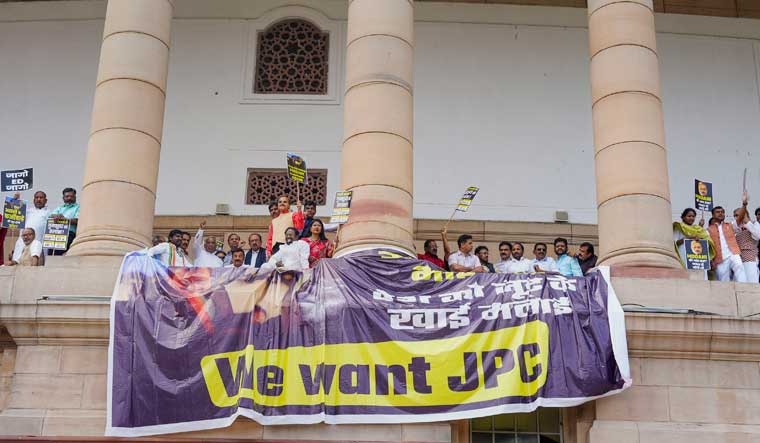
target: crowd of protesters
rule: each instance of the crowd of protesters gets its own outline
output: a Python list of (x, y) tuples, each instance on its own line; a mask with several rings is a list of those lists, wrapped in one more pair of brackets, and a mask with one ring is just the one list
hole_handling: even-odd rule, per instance
[(250, 234), (247, 240), (248, 250), (244, 249), (246, 243), (235, 233), (229, 234), (226, 239), (228, 248), (226, 251), (215, 236), (205, 236), (204, 231), (206, 223), (202, 222), (194, 236), (192, 259), (189, 249), (192, 237), (190, 233), (175, 229), (170, 232), (167, 239), (154, 235), (152, 247), (146, 253), (168, 266), (227, 267), (276, 268), (280, 270), (302, 270), (315, 267), (319, 260), (332, 257), (335, 249), (335, 244), (326, 237), (326, 232), (337, 230), (337, 225), (327, 224), (316, 217), (316, 202), (308, 201), (302, 206), (300, 201), (296, 203), (296, 211), (292, 210), (289, 197), (283, 196), (270, 204), (269, 209), (271, 218), (266, 243), (258, 232)]
[(687, 260), (687, 253), (684, 240), (703, 240), (708, 242), (708, 255), (710, 262), (710, 271), (704, 271), (704, 279), (754, 283), (760, 282), (760, 273), (758, 256), (760, 237), (760, 207), (754, 210), (754, 221), (748, 210), (748, 196), (745, 191), (742, 199), (741, 206), (733, 210), (733, 221), (726, 220), (726, 209), (721, 206), (714, 206), (706, 228), (704, 214), (697, 220), (697, 211), (692, 208), (683, 209), (680, 221), (673, 222), (674, 244), (684, 267)]
[(457, 250), (452, 253), (450, 249), (446, 228), (441, 233), (441, 239), (444, 250), (443, 258), (439, 258), (437, 241), (430, 239), (424, 242), (424, 253), (417, 255), (419, 259), (425, 260), (442, 269), (455, 272), (496, 273), (527, 273), (538, 272), (561, 275), (568, 277), (579, 277), (583, 276), (596, 266), (597, 257), (594, 253), (594, 247), (591, 243), (585, 242), (581, 244), (576, 255), (570, 255), (567, 239), (559, 237), (554, 240), (553, 247), (556, 259), (547, 255), (548, 247), (546, 243), (540, 242), (536, 243), (533, 248), (534, 259), (524, 257), (525, 247), (522, 242), (515, 242), (503, 241), (498, 244), (499, 261), (495, 263), (489, 262), (489, 251), (487, 246), (481, 245), (475, 247), (472, 236), (468, 234), (460, 235), (457, 240)]
[[(313, 268), (322, 258), (332, 258), (336, 246), (324, 233), (337, 230), (337, 225), (328, 224), (316, 217), (316, 202), (297, 202), (294, 212), (288, 197), (284, 196), (269, 205), (270, 223), (266, 242), (259, 233), (251, 233), (245, 242), (236, 233), (228, 234), (226, 251), (216, 237), (204, 235), (205, 221), (194, 235), (175, 228), (166, 238), (156, 235), (147, 253), (169, 266), (277, 268), (281, 270), (299, 270)], [(755, 210), (753, 220), (748, 209), (748, 197), (745, 192), (740, 207), (733, 210), (733, 221), (726, 221), (726, 210), (721, 206), (715, 206), (708, 222), (703, 216), (697, 221), (698, 211), (688, 207), (681, 213), (681, 220), (673, 223), (674, 246), (684, 265), (686, 260), (685, 240), (706, 240), (709, 246), (710, 271), (704, 271), (704, 279), (759, 283), (760, 207)], [(489, 262), (489, 248), (483, 245), (475, 246), (471, 235), (465, 234), (458, 237), (456, 251), (450, 251), (447, 230), (442, 230), (443, 257), (439, 259), (437, 242), (431, 239), (424, 241), (424, 253), (417, 256), (442, 269), (456, 272), (515, 273), (541, 272), (549, 274), (560, 274), (568, 277), (583, 276), (597, 265), (592, 243), (582, 243), (575, 254), (570, 253), (567, 240), (559, 236), (552, 244), (555, 258), (548, 255), (549, 246), (541, 241), (533, 246), (533, 259), (526, 259), (524, 243), (504, 241), (498, 244), (499, 261)], [(62, 255), (68, 250), (76, 236), (79, 213), (76, 190), (64, 188), (61, 197), (62, 203), (53, 209), (49, 208), (46, 192), (36, 191), (31, 204), (27, 205), (25, 228), (21, 230), (11, 253), (7, 257), (1, 246), (8, 230), (0, 229), (0, 263), (9, 266), (42, 266), (46, 255)], [(70, 220), (70, 228), (66, 249), (43, 249), (42, 237), (48, 219)], [(20, 199), (18, 192), (12, 198)]]
[[(67, 187), (62, 190), (62, 203), (53, 209), (49, 209), (47, 194), (43, 191), (38, 191), (33, 194), (32, 204), (27, 204), (25, 216), (25, 228), (20, 230), (19, 237), (15, 243), (11, 252), (7, 258), (3, 247), (5, 238), (9, 232), (7, 228), (0, 228), (0, 265), (13, 266), (40, 266), (44, 264), (46, 255), (62, 255), (68, 250), (76, 236), (79, 213), (79, 206), (75, 189)], [(56, 250), (43, 248), (42, 241), (48, 219), (59, 221), (68, 220), (71, 224), (65, 248)], [(19, 201), (22, 197), (21, 193), (15, 193), (12, 198)]]

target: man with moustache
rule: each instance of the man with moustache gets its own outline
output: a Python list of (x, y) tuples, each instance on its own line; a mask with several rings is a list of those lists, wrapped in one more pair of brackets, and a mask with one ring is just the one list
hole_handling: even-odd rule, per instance
[[(720, 206), (715, 206), (712, 211), (712, 215), (715, 220), (715, 224), (711, 224), (708, 228), (708, 232), (715, 246), (716, 252), (712, 268), (714, 269), (719, 281), (724, 281), (747, 282), (745, 270), (740, 256), (741, 252), (740, 248), (737, 242), (735, 229), (732, 224), (725, 221), (725, 209)], [(748, 198), (745, 192), (742, 202), (742, 207), (738, 209), (738, 214), (743, 220), (746, 213), (746, 209), (748, 202)]]
[(230, 250), (225, 257), (224, 262), (225, 266), (232, 264), (232, 250), (240, 248), (240, 236), (235, 233), (231, 233), (228, 237), (227, 242)]
[(445, 265), (443, 261), (437, 256), (438, 248), (436, 241), (432, 239), (429, 239), (424, 242), (424, 254), (418, 254), (418, 258), (429, 262), (433, 264), (442, 269), (445, 269)]
[(511, 257), (506, 268), (506, 273), (528, 273), (533, 272), (532, 261), (524, 257), (524, 245), (520, 242), (514, 242), (511, 251)]
[(568, 248), (566, 238), (559, 237), (554, 240), (554, 249), (557, 256), (556, 265), (559, 273), (566, 277), (582, 277), (583, 274), (577, 259), (567, 254)]
[(191, 267), (192, 263), (182, 249), (182, 231), (178, 229), (174, 229), (169, 234), (167, 242), (162, 243), (147, 250), (147, 255), (156, 259), (166, 266)]
[(507, 269), (511, 258), (511, 254), (512, 244), (507, 241), (503, 241), (499, 243), (498, 249), (500, 257), (500, 261), (494, 265), (495, 271), (499, 273), (508, 273)]
[(197, 267), (204, 267), (215, 268), (223, 266), (223, 261), (215, 255), (216, 249), (216, 237), (212, 236), (209, 236), (204, 239), (204, 230), (206, 225), (206, 221), (203, 221), (199, 226), (199, 228), (195, 236), (193, 245), (195, 256), (194, 265)]
[(535, 244), (533, 251), (535, 257), (531, 264), (534, 272), (541, 272), (549, 274), (558, 274), (558, 268), (554, 259), (546, 255), (548, 247), (547, 247), (546, 243), (540, 242)]
[(262, 236), (256, 233), (251, 233), (248, 238), (248, 243), (250, 247), (245, 256), (244, 264), (256, 268), (260, 268), (266, 261), (266, 252), (262, 246)]

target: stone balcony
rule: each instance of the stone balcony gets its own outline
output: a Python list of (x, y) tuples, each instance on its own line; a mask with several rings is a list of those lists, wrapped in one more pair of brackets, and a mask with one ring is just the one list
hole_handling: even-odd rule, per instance
[[(760, 290), (760, 285), (711, 282), (679, 279), (613, 278), (613, 285), (623, 306), (657, 308), (670, 313), (630, 312), (625, 315), (634, 386), (625, 393), (565, 411), (566, 442), (607, 441), (658, 441), (651, 436), (716, 436), (711, 441), (724, 441), (732, 435), (760, 438), (760, 349), (760, 314)], [(105, 424), (107, 350), (109, 330), (109, 300), (121, 259), (96, 257), (56, 257), (40, 268), (0, 268), (0, 413), (0, 434), (42, 436), (102, 436)], [(298, 439), (372, 441), (466, 441), (466, 422), (399, 425), (303, 426), (262, 427), (250, 420), (239, 419), (232, 428), (184, 435), (180, 438)]]

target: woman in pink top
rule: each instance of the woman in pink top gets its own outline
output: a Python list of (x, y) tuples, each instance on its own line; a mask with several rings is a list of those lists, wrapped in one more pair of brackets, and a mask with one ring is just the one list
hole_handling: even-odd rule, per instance
[(310, 228), (311, 235), (300, 240), (306, 242), (310, 248), (309, 262), (310, 268), (314, 268), (320, 259), (325, 258), (332, 258), (334, 250), (334, 244), (324, 235), (324, 226), (322, 221), (318, 219), (314, 219)]

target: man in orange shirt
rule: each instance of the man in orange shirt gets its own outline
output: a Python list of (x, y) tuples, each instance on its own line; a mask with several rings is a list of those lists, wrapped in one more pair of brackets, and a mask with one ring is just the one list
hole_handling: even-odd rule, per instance
[[(715, 206), (712, 211), (712, 215), (716, 223), (709, 226), (708, 231), (712, 240), (715, 245), (716, 253), (713, 264), (718, 280), (723, 281), (747, 282), (745, 270), (740, 255), (740, 249), (736, 239), (735, 229), (732, 223), (725, 222), (725, 209), (720, 206)], [(742, 220), (746, 215), (746, 210), (748, 203), (748, 198), (745, 191), (743, 198), (742, 208), (738, 210), (740, 216)]]

